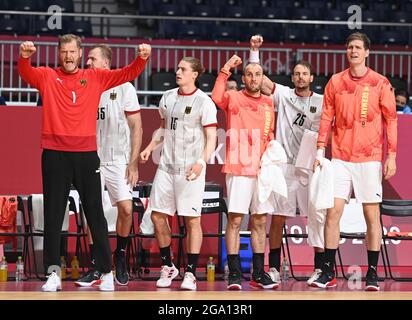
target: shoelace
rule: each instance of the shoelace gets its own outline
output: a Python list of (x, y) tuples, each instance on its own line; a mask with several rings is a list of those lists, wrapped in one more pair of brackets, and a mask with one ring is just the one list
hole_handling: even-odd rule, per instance
[(163, 267), (162, 268), (160, 273), (160, 277), (162, 278), (166, 278), (168, 277), (171, 270), (172, 269), (166, 266), (165, 266)]

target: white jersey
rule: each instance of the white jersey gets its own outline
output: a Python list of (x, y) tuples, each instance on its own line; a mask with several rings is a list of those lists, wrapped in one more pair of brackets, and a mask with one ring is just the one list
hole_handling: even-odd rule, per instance
[(129, 162), (131, 149), (130, 144), (130, 131), (125, 112), (139, 112), (140, 108), (135, 89), (131, 83), (127, 82), (119, 86), (109, 89), (102, 94), (100, 99), (97, 120), (97, 138), (98, 154), (102, 165), (115, 164), (126, 164)]
[(161, 118), (165, 120), (165, 125), (164, 142), (160, 161), (159, 168), (170, 173), (184, 175), (189, 168), (202, 156), (205, 146), (206, 139), (204, 132), (204, 127), (217, 125), (216, 111), (216, 107), (210, 97), (206, 95), (203, 91), (197, 89), (191, 94), (178, 94), (178, 87), (165, 92), (160, 101), (159, 106), (159, 111)]
[(275, 84), (275, 90), (273, 94), (273, 99), (275, 107), (277, 111), (276, 136), (276, 140), (280, 142), (286, 153), (288, 163), (295, 164), (297, 155), (299, 151), (300, 145), (305, 129), (317, 132), (319, 131), (320, 118), (322, 109), (323, 95), (315, 93), (308, 97), (302, 97), (297, 95), (294, 89), (279, 84)]

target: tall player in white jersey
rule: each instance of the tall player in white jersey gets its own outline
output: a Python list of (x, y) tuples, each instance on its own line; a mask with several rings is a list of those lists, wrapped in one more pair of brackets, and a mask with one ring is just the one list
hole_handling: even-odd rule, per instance
[[(288, 200), (279, 196), (275, 197), (276, 209), (273, 214), (269, 234), (269, 242), (270, 246), (269, 261), (270, 269), (269, 273), (274, 281), (279, 282), (280, 259), (283, 226), (287, 217), (295, 217), (298, 208), (301, 216), (308, 216), (308, 175), (299, 170), (295, 166), (300, 147), (309, 147), (301, 145), (302, 138), (306, 130), (318, 132), (322, 108), (323, 96), (310, 90), (310, 85), (314, 77), (311, 71), (311, 65), (305, 61), (298, 61), (293, 68), (292, 81), (296, 88), (292, 88), (273, 82), (265, 76), (262, 91), (268, 94), (272, 93), (274, 104), (277, 110), (276, 139), (283, 147), (287, 156), (287, 163), (283, 165), (283, 171), (288, 187)], [(323, 231), (324, 226), (318, 223), (314, 217), (308, 217), (308, 242), (315, 250), (314, 265), (315, 270), (308, 281), (308, 285), (318, 278), (321, 272), (324, 248)], [(250, 37), (251, 51), (250, 62), (259, 62), (259, 48), (263, 42), (263, 38), (259, 35)], [(313, 149), (317, 146), (315, 139), (313, 146), (308, 146)]]
[[(106, 185), (112, 206), (117, 206), (118, 215), (116, 223), (117, 247), (114, 254), (115, 270), (115, 280), (120, 285), (128, 285), (129, 277), (126, 265), (125, 252), (132, 223), (132, 189), (138, 182), (138, 160), (142, 138), (142, 127), (139, 104), (134, 86), (128, 82), (103, 92), (100, 99), (97, 117), (97, 142), (102, 184), (102, 193)], [(112, 57), (111, 48), (104, 44), (100, 44), (91, 48), (88, 54), (87, 67), (91, 68), (110, 69)], [(92, 268), (87, 274), (75, 283), (80, 286), (91, 286), (100, 280), (98, 272)], [(92, 262), (94, 257), (93, 241), (89, 235)]]
[(141, 162), (146, 162), (154, 149), (163, 141), (162, 153), (158, 169), (155, 176), (150, 196), (149, 206), (152, 211), (152, 220), (154, 224), (156, 237), (160, 250), (162, 265), (160, 277), (157, 282), (157, 287), (169, 287), (172, 281), (178, 274), (178, 270), (172, 262), (170, 249), (171, 239), (171, 232), (168, 222), (168, 217), (177, 214), (185, 217), (187, 229), (187, 242), (188, 262), (180, 289), (196, 290), (196, 279), (195, 274), (203, 236), (200, 221), (205, 183), (206, 164), (211, 154), (215, 150), (217, 121), (216, 116), (216, 108), (212, 100), (206, 94), (196, 87), (196, 79), (205, 71), (198, 58), (185, 57), (179, 62), (176, 74), (176, 81), (178, 88), (166, 91), (160, 100), (159, 109), (161, 120), (160, 128), (154, 135), (151, 142), (141, 154)]

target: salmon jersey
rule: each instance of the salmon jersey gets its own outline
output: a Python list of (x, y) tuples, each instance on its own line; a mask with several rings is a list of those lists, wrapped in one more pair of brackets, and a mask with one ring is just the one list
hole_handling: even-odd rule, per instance
[(285, 151), (287, 156), (287, 162), (295, 165), (297, 156), (299, 152), (301, 142), (305, 129), (317, 132), (319, 129), (320, 115), (321, 117), (323, 96), (319, 94), (312, 92), (310, 96), (306, 97), (298, 95), (294, 89), (279, 84), (275, 84), (274, 91), (272, 96), (277, 113), (276, 134), (276, 140), (281, 144)]
[(397, 136), (397, 121), (396, 104), (393, 89), (387, 78), (368, 68), (366, 74), (361, 77), (353, 77), (348, 69), (332, 76), (325, 89), (317, 147), (326, 147), (330, 130), (333, 123), (332, 144), (332, 158), (350, 162), (382, 161), (384, 137), (384, 123), (386, 127), (388, 154), (396, 154)]
[(212, 99), (221, 109), (225, 111), (227, 127), (226, 150), (226, 157), (223, 172), (235, 175), (250, 176), (257, 176), (260, 166), (260, 159), (269, 141), (274, 139), (274, 110), (273, 103), (270, 97), (262, 95), (258, 97), (248, 95), (245, 90), (237, 91), (234, 90), (226, 91), (226, 83), (230, 74), (222, 70), (217, 77), (212, 93)]

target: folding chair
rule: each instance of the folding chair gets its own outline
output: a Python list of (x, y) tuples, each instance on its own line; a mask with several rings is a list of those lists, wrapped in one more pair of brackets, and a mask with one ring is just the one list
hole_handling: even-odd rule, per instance
[(409, 219), (408, 222), (410, 222), (412, 218), (412, 200), (394, 200), (384, 199), (380, 205), (380, 217), (382, 228), (384, 256), (387, 262), (387, 265), (390, 278), (396, 281), (412, 281), (412, 277), (396, 277), (393, 275), (388, 252), (388, 248), (385, 240), (404, 240), (402, 241), (412, 240), (412, 236), (396, 235), (392, 235), (384, 234), (383, 221), (383, 216), (388, 216), (394, 218), (406, 218), (403, 220)]

